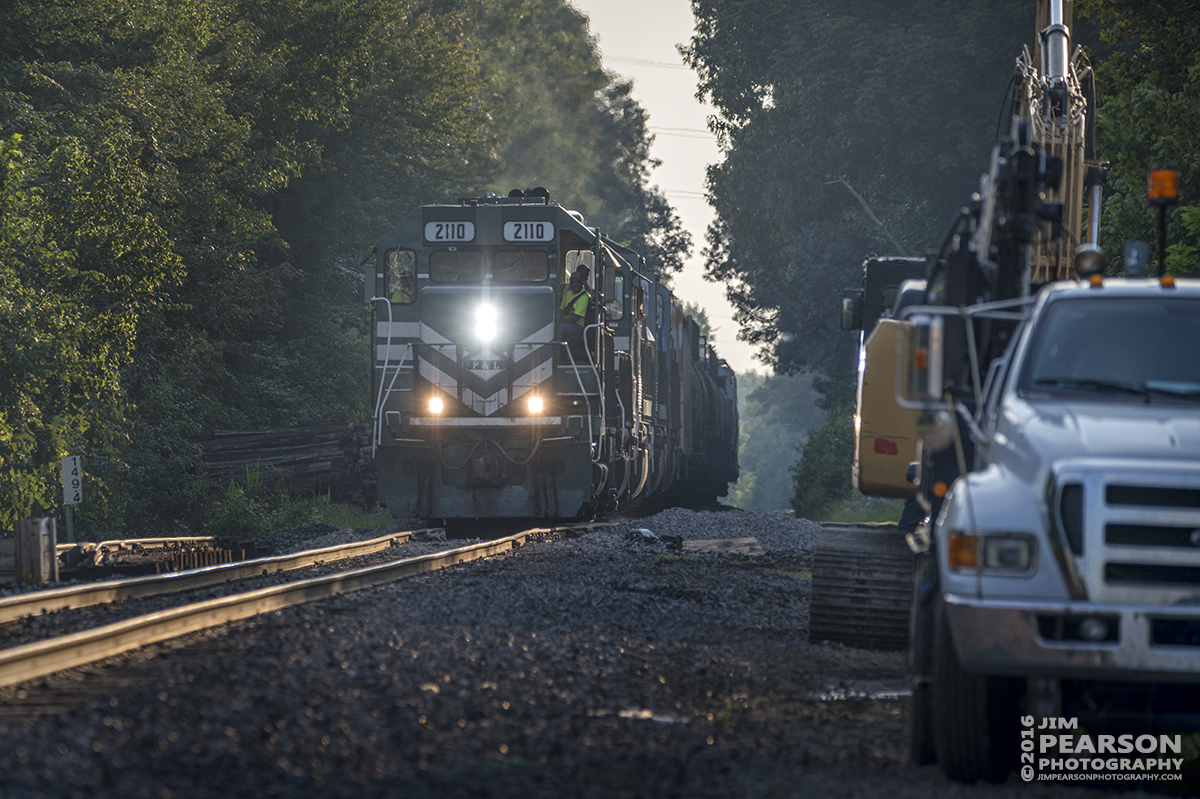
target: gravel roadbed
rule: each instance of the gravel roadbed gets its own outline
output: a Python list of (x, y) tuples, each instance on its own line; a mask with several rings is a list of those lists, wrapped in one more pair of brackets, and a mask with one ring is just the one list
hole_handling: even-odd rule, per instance
[[(107, 665), (0, 692), (0, 705), (95, 681), (107, 690), (65, 710), (0, 725), (0, 795), (27, 797), (576, 797), (1054, 797), (1102, 795), (1082, 789), (1041, 783), (968, 786), (948, 782), (935, 767), (910, 767), (904, 655), (807, 644), (807, 606), (817, 525), (782, 514), (670, 511), (562, 540), (530, 543), (514, 553), (267, 615), (147, 650)], [(756, 537), (765, 554), (758, 556), (692, 553), (673, 540)]]

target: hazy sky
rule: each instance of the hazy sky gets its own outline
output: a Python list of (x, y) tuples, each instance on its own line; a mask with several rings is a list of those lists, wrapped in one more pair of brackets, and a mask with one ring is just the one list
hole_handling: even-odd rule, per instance
[(684, 66), (675, 45), (689, 42), (694, 28), (689, 0), (569, 0), (590, 18), (591, 30), (597, 38), (606, 68), (634, 82), (634, 96), (648, 113), (650, 130), (655, 136), (652, 155), (663, 162), (650, 179), (663, 190), (693, 238), (693, 253), (683, 273), (675, 277), (675, 294), (704, 307), (714, 328), (716, 349), (737, 372), (766, 370), (761, 363), (752, 359), (754, 348), (736, 339), (737, 327), (722, 286), (702, 279), (704, 232), (714, 213), (703, 197), (705, 167), (720, 159), (715, 139), (706, 129), (706, 119), (713, 109), (696, 101), (696, 75)]

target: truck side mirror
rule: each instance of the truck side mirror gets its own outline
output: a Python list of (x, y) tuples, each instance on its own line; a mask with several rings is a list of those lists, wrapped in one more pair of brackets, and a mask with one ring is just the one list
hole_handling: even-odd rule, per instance
[(929, 314), (915, 314), (904, 322), (900, 356), (901, 362), (897, 371), (899, 405), (910, 408), (926, 408), (932, 404), (940, 405), (943, 401), (944, 320), (942, 316)]
[(847, 290), (842, 298), (839, 323), (841, 330), (860, 330), (863, 322), (863, 298), (861, 290)]

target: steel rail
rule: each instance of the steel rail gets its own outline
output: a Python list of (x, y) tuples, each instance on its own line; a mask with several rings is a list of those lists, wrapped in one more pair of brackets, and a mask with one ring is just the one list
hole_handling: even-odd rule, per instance
[(394, 533), (373, 539), (277, 556), (272, 556), (157, 575), (94, 583), (22, 594), (0, 599), (0, 623), (56, 611), (185, 591), (229, 581), (243, 579), (366, 555), (389, 548), (410, 539), (419, 530)]
[(113, 657), (150, 644), (291, 606), (364, 589), (399, 579), (506, 552), (524, 544), (529, 535), (548, 533), (560, 528), (530, 530), (494, 540), (441, 552), (394, 561), (349, 572), (308, 579), (178, 607), (67, 635), (0, 650), (0, 687), (7, 687), (71, 668)]

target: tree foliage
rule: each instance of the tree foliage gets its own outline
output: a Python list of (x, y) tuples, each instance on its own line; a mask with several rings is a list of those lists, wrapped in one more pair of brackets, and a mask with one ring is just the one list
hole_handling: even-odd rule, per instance
[(810, 519), (819, 518), (830, 507), (852, 496), (853, 486), (850, 478), (853, 441), (853, 405), (844, 404), (829, 414), (822, 424), (813, 429), (801, 451), (801, 457), (791, 469), (792, 479), (792, 496), (791, 505), (797, 516)]
[(99, 270), (94, 262), (102, 228), (129, 222), (120, 210), (126, 199), (118, 193), (130, 176), (123, 172), (118, 152), (85, 153), (69, 142), (54, 150), (55, 166), (74, 182), (74, 191), (93, 198), (89, 205), (95, 216), (80, 216), (77, 230), (67, 230), (48, 221), (55, 198), (36, 184), (18, 134), (0, 141), (0, 346), (0, 491), (6, 500), (0, 506), (0, 526), (45, 511), (56, 492), (59, 459), (74, 447), (108, 448), (113, 444), (113, 424), (127, 408), (118, 373), (131, 359), (136, 310), (156, 279), (128, 263), (163, 250), (154, 229), (126, 229), (128, 244), (145, 246), (145, 253), (130, 254), (125, 269)]
[(920, 0), (902, 5), (881, 0), (835, 5), (814, 0), (786, 3), (763, 0), (692, 0), (697, 32), (683, 54), (700, 76), (700, 95), (711, 100), (720, 113), (711, 123), (723, 148), (724, 161), (710, 167), (707, 187), (718, 217), (708, 232), (706, 277), (725, 283), (745, 340), (762, 345), (766, 360), (780, 372), (807, 370), (849, 375), (851, 343), (837, 332), (836, 311), (841, 289), (858, 285), (860, 264), (872, 253), (894, 254), (894, 247), (840, 180), (852, 187), (911, 255), (936, 245), (983, 172), (1013, 59), (1033, 31), (1033, 11), (1030, 2), (978, 0)]
[(1146, 172), (1153, 168), (1170, 168), (1179, 171), (1179, 204), (1168, 211), (1170, 231), (1167, 255), (1168, 272), (1179, 275), (1200, 275), (1200, 3), (1156, 0), (1081, 0), (1076, 11), (1098, 20), (1103, 26), (1102, 38), (1115, 50), (1097, 64), (1098, 102), (1098, 155), (1112, 164), (1103, 209), (1101, 242), (1113, 265), (1119, 267), (1125, 240), (1142, 240), (1151, 244), (1157, 262), (1158, 242), (1158, 212), (1146, 203)]
[(486, 0), (472, 8), (473, 34), (482, 41), (481, 56), (485, 75), (490, 79), (502, 172), (495, 182), (503, 194), (512, 188), (546, 187), (554, 198), (582, 212), (590, 225), (597, 225), (608, 235), (645, 255), (649, 267), (669, 275), (680, 270), (691, 247), (691, 238), (659, 188), (648, 186), (649, 171), (659, 163), (649, 155), (653, 138), (647, 131), (647, 115), (632, 95), (632, 83), (617, 79), (604, 69), (585, 15), (563, 0)]
[(738, 375), (738, 405), (740, 428), (738, 457), (740, 474), (738, 481), (732, 487), (725, 503), (748, 510), (770, 511), (788, 508), (793, 486), (789, 470), (797, 458), (797, 449), (820, 422), (825, 414), (814, 403), (811, 375), (771, 376), (752, 373)]
[[(660, 247), (665, 265), (678, 258), (678, 221), (645, 185), (649, 164), (644, 112), (601, 68), (581, 16), (564, 3), (432, 3), (404, 0), (9, 0), (0, 32), (0, 326), (5, 337), (0, 359), (0, 525), (57, 508), (57, 458), (81, 453), (88, 476), (82, 523), (114, 533), (203, 527), (258, 502), (250, 493), (208, 484), (197, 467), (196, 436), (214, 430), (364, 420), (369, 364), (359, 265), (377, 237), (416, 205), (476, 194), (491, 186), (501, 166), (581, 177), (565, 188), (597, 199), (596, 218), (612, 235)], [(543, 127), (544, 136), (529, 138), (530, 122)], [(227, 513), (204, 514), (214, 499)]]
[[(106, 354), (108, 420), (76, 418), (75, 429), (121, 436), (122, 446), (107, 451), (61, 438), (31, 456), (40, 463), (73, 447), (86, 450), (92, 491), (86, 509), (110, 526), (155, 526), (196, 513), (195, 450), (186, 440), (207, 430), (361, 419), (368, 367), (362, 342), (357, 263), (381, 229), (420, 198), (441, 199), (477, 186), (491, 169), (476, 59), (454, 15), (435, 18), (407, 0), (232, 0), (168, 4), (87, 0), (82, 2), (16, 3), (5, 33), (0, 101), (5, 129), (25, 136), (25, 177), (47, 240), (54, 242), (79, 276), (58, 284), (44, 280), (34, 283), (57, 300), (72, 302), (96, 329), (86, 345)], [(110, 502), (98, 504), (97, 487), (106, 488)], [(53, 371), (62, 365), (48, 356), (42, 366)]]

